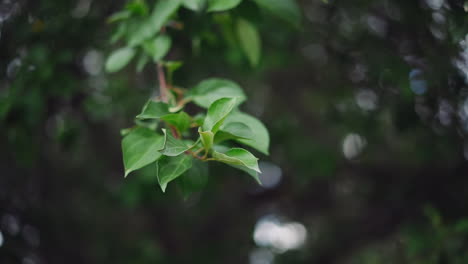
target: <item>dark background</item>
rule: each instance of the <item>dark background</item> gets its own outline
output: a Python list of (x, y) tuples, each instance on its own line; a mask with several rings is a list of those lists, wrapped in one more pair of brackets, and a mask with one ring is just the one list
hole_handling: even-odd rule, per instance
[[(264, 187), (257, 186), (250, 177), (221, 165), (211, 165), (206, 187), (185, 200), (174, 184), (163, 194), (159, 188), (153, 171), (149, 167), (124, 179), (120, 145), (120, 129), (129, 127), (145, 101), (153, 95), (157, 82), (155, 68), (147, 67), (142, 74), (136, 74), (133, 65), (116, 74), (105, 74), (101, 68), (106, 56), (119, 45), (108, 44), (113, 28), (105, 20), (124, 5), (125, 1), (83, 0), (51, 0), (29, 1), (0, 0), (0, 263), (42, 264), (47, 263), (251, 263), (468, 263), (468, 146), (466, 140), (468, 129), (468, 74), (467, 3), (456, 0), (382, 0), (336, 1), (301, 0), (301, 29), (296, 29), (259, 9), (252, 1), (245, 0), (234, 12), (250, 19), (258, 28), (262, 38), (262, 58), (259, 67), (251, 68), (238, 46), (225, 44), (221, 30), (209, 15), (182, 10), (177, 14), (184, 28), (173, 32), (174, 45), (168, 57), (184, 60), (185, 66), (175, 74), (175, 84), (190, 87), (207, 77), (223, 77), (235, 80), (245, 89), (249, 99), (242, 109), (263, 120), (271, 132), (270, 157), (261, 156)], [(195, 36), (202, 36), (200, 49), (194, 49), (192, 43)]]

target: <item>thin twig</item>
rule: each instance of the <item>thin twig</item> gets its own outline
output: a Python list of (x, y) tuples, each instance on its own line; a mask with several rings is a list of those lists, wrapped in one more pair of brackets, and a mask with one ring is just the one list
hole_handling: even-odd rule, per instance
[(164, 71), (163, 66), (161, 63), (158, 63), (157, 66), (158, 78), (159, 82), (159, 86), (161, 101), (168, 103), (168, 89), (167, 85)]

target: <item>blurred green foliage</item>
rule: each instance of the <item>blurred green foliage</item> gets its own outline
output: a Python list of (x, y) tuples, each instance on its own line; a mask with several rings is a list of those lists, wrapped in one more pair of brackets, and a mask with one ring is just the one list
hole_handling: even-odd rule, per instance
[[(190, 196), (175, 185), (168, 185), (166, 195), (158, 191), (155, 166), (146, 167), (124, 180), (119, 131), (129, 125), (144, 103), (155, 96), (156, 68), (146, 66), (142, 49), (137, 51), (130, 65), (117, 74), (104, 74), (105, 58), (121, 46), (109, 47), (109, 39), (121, 33), (107, 23), (132, 15), (137, 20), (149, 14), (156, 1), (65, 1), (0, 1), (0, 147), (0, 263), (176, 263), (376, 263), (466, 263), (466, 239), (468, 168), (466, 161), (467, 104), (467, 17), (465, 1), (391, 1), (387, 0), (335, 1), (240, 1), (231, 11), (195, 12), (210, 1), (184, 1), (184, 7), (175, 14), (178, 22), (167, 28), (173, 46), (167, 53), (169, 80), (181, 87), (193, 87), (203, 79), (217, 77), (232, 79), (242, 87), (249, 99), (240, 109), (264, 121), (272, 139), (268, 158), (259, 153), (262, 159), (260, 180), (272, 183), (259, 186), (236, 170), (216, 165), (198, 175), (196, 182), (179, 182), (179, 186), (190, 186), (197, 190)], [(296, 248), (283, 241), (290, 222), (300, 223), (307, 232), (304, 244)], [(263, 237), (259, 227), (264, 215), (275, 215), (278, 220), (267, 222), (272, 231)], [(145, 46), (155, 59), (160, 57), (150, 43)], [(199, 110), (198, 105), (186, 110), (190, 115)], [(260, 53), (245, 46), (261, 45)], [(127, 11), (113, 17), (124, 5)], [(181, 59), (185, 64), (175, 71)], [(255, 34), (245, 21), (257, 29)]]

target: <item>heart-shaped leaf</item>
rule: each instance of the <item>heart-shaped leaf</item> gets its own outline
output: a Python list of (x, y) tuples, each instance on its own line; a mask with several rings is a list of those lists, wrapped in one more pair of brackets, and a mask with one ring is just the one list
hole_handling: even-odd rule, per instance
[(165, 192), (168, 183), (174, 180), (185, 172), (192, 167), (192, 157), (188, 155), (178, 155), (180, 156), (172, 157), (164, 156), (157, 161), (157, 176), (159, 184), (163, 192)]
[(166, 103), (153, 101), (154, 100), (149, 100), (145, 105), (143, 108), (141, 113), (135, 118), (139, 119), (158, 119), (170, 113), (168, 105)]
[(167, 156), (177, 156), (183, 153), (189, 149), (190, 149), (190, 146), (186, 145), (182, 140), (177, 139), (172, 136), (172, 134), (167, 132), (166, 129), (162, 129), (164, 134), (166, 138), (164, 147), (161, 151), (161, 153)]

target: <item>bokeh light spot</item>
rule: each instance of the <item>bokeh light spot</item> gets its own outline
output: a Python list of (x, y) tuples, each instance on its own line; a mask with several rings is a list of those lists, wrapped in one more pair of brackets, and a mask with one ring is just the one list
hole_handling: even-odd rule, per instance
[(364, 138), (359, 135), (354, 133), (350, 133), (344, 138), (342, 147), (344, 156), (348, 159), (352, 159), (357, 157), (363, 150), (367, 144), (366, 140)]
[(262, 247), (270, 247), (278, 253), (282, 253), (289, 250), (300, 248), (305, 242), (307, 235), (306, 228), (302, 224), (295, 222), (280, 222), (278, 218), (273, 215), (269, 215), (259, 219), (256, 225), (253, 237), (256, 244)]

